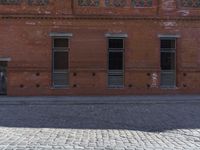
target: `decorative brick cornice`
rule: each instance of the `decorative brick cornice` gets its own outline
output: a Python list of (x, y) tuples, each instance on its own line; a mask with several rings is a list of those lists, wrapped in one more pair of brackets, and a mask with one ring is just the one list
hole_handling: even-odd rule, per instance
[(0, 19), (22, 19), (45, 20), (180, 20), (191, 21), (200, 20), (200, 16), (187, 16), (182, 17), (166, 16), (122, 16), (108, 15), (110, 16), (102, 15), (95, 15), (97, 16), (89, 15), (79, 15), (73, 16), (69, 15), (67, 16), (49, 15), (28, 15), (22, 14), (18, 15), (12, 14), (0, 14)]

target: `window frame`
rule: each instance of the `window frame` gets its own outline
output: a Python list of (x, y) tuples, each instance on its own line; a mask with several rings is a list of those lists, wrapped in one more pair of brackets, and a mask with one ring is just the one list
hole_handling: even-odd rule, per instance
[[(125, 37), (107, 37), (107, 50), (108, 48), (107, 53), (108, 53), (107, 58), (107, 84), (108, 88), (113, 89), (117, 89), (124, 88), (125, 86)], [(110, 71), (109, 66), (110, 66), (109, 61), (109, 56), (110, 52), (115, 53), (122, 53), (122, 60), (123, 58), (122, 63), (123, 63), (122, 66), (123, 69), (121, 70), (117, 70), (111, 69)], [(117, 73), (115, 72), (120, 72), (120, 71), (122, 72), (121, 75), (114, 75), (117, 76), (122, 76), (123, 79), (122, 80), (123, 84), (118, 86), (114, 85), (110, 85), (109, 82), (109, 77), (113, 75), (111, 74)], [(123, 41), (123, 48), (110, 48), (109, 45), (109, 40), (112, 39), (122, 39)]]
[[(53, 88), (59, 89), (64, 88), (68, 88), (69, 86), (69, 79), (70, 75), (69, 72), (70, 74), (69, 70), (69, 64), (70, 60), (69, 62), (70, 54), (69, 56), (70, 48), (70, 38), (67, 36), (52, 36), (52, 73), (51, 84)], [(68, 58), (67, 60), (68, 62), (68, 67), (67, 67), (68, 69), (66, 69), (56, 70), (54, 64), (55, 66), (55, 61), (54, 63), (55, 58), (54, 57), (56, 52), (65, 52), (69, 54), (67, 54)], [(67, 84), (63, 85), (56, 85), (54, 80), (55, 78), (55, 74), (58, 74), (59, 73), (63, 74), (62, 73), (67, 75), (67, 80), (66, 78)], [(56, 49), (55, 44), (55, 39), (67, 39), (68, 45), (67, 43), (68, 47), (67, 46), (65, 47), (57, 47)]]
[[(176, 88), (177, 84), (177, 70), (176, 72), (177, 68), (177, 38), (175, 37), (163, 37), (161, 38), (160, 39), (160, 72), (161, 70), (160, 75), (160, 87), (164, 89), (172, 89)], [(162, 64), (161, 55), (163, 53), (173, 53), (174, 55), (174, 69), (166, 70), (162, 70), (162, 66), (161, 62)], [(163, 73), (167, 74), (166, 73), (170, 74), (170, 73), (172, 74), (173, 72), (174, 76), (174, 85), (162, 85), (162, 80), (161, 82), (162, 77), (162, 73)], [(161, 48), (161, 40), (174, 40), (175, 42), (175, 47), (173, 48)]]

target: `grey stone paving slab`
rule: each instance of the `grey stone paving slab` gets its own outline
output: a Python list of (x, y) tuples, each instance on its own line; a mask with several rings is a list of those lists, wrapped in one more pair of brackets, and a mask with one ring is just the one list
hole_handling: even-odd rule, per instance
[[(82, 105), (76, 103), (72, 105), (65, 104), (61, 105), (0, 105), (0, 150), (49, 150), (53, 149), (58, 150), (140, 150), (200, 150), (200, 102), (196, 101), (195, 103), (191, 102), (183, 103), (126, 103), (117, 104), (113, 103), (99, 104), (100, 105), (90, 103)], [(42, 100), (45, 101), (45, 97), (41, 97)]]

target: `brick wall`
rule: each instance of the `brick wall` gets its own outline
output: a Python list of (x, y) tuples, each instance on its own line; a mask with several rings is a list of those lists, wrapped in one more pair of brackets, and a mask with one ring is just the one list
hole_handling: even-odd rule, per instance
[[(200, 72), (200, 54), (199, 47), (200, 21), (198, 16), (200, 8), (185, 8), (181, 7), (174, 1), (154, 1), (152, 8), (104, 8), (102, 3), (100, 8), (81, 7), (68, 0), (55, 0), (50, 2), (48, 6), (30, 6), (25, 3), (17, 6), (0, 5), (0, 25), (1, 29), (0, 34), (0, 57), (10, 57), (11, 61), (8, 64), (8, 95), (101, 95), (124, 94), (151, 94), (184, 93), (199, 93), (200, 87), (200, 82), (199, 78)], [(59, 89), (53, 88), (51, 83), (52, 59), (52, 38), (48, 35), (52, 32), (63, 32), (74, 33), (70, 40), (69, 63), (70, 77), (69, 88)], [(108, 54), (106, 33), (127, 33), (128, 37), (125, 40), (125, 83), (124, 88), (118, 89), (109, 89), (107, 85), (107, 76)], [(158, 36), (161, 34), (172, 35), (176, 34), (181, 36), (177, 40), (177, 88), (173, 89), (163, 89), (159, 87), (160, 77), (160, 40)], [(153, 82), (152, 75), (154, 74), (158, 75), (156, 83), (156, 87), (152, 87)]]

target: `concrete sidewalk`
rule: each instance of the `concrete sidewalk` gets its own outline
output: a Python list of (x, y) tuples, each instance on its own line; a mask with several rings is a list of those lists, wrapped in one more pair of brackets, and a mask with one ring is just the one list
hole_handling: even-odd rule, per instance
[(99, 104), (97, 105), (104, 104), (142, 104), (147, 103), (151, 104), (162, 103), (200, 103), (200, 95), (147, 95), (145, 96), (47, 96), (27, 97), (18, 97), (0, 96), (0, 105), (71, 105), (92, 104)]

